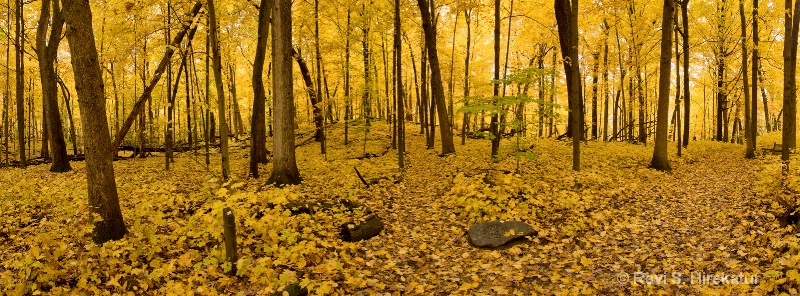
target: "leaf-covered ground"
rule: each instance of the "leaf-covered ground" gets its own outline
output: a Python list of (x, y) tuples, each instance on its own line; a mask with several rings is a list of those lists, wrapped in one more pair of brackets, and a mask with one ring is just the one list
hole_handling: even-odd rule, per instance
[[(0, 219), (0, 287), (5, 294), (71, 294), (83, 292), (98, 294), (221, 294), (268, 295), (298, 281), (313, 294), (370, 295), (378, 294), (461, 295), (602, 294), (749, 294), (796, 293), (800, 257), (794, 227), (781, 227), (780, 216), (786, 209), (774, 199), (782, 184), (777, 156), (767, 155), (755, 160), (743, 160), (743, 145), (693, 141), (680, 159), (673, 157), (673, 172), (664, 173), (646, 169), (653, 148), (630, 144), (589, 142), (583, 146), (583, 171), (571, 172), (571, 150), (567, 143), (550, 139), (528, 140), (537, 159), (520, 161), (520, 171), (515, 173), (516, 159), (508, 155), (495, 164), (488, 161), (489, 141), (468, 139), (456, 155), (441, 157), (424, 147), (424, 137), (417, 134), (418, 126), (409, 126), (407, 168), (403, 171), (396, 169), (396, 153), (390, 149), (389, 130), (379, 123), (369, 133), (365, 146), (363, 126), (351, 129), (351, 145), (343, 146), (341, 125), (333, 129), (327, 156), (319, 155), (319, 145), (312, 142), (298, 148), (298, 165), (305, 180), (302, 185), (283, 188), (262, 187), (264, 180), (247, 179), (247, 150), (244, 143), (234, 145), (231, 165), (235, 179), (224, 185), (219, 179), (219, 154), (212, 155), (211, 168), (206, 169), (202, 154), (179, 153), (172, 171), (164, 172), (162, 156), (114, 162), (121, 202), (129, 233), (124, 239), (99, 246), (90, 243), (84, 163), (73, 163), (74, 172), (58, 174), (47, 173), (47, 166), (0, 170), (0, 196), (3, 215)], [(473, 223), (497, 219), (526, 221), (538, 231), (536, 236), (499, 250), (477, 249), (469, 245), (465, 230)], [(366, 207), (383, 220), (387, 228), (377, 237), (354, 244), (339, 239), (340, 224), (364, 218)], [(240, 257), (237, 276), (228, 276), (222, 237), (222, 208), (231, 207), (236, 213)], [(317, 201), (340, 205), (345, 200), (365, 206), (350, 213), (342, 206), (312, 214), (291, 215), (285, 204), (295, 201)], [(368, 181), (377, 183), (366, 189), (352, 168), (357, 167)], [(796, 184), (796, 171), (790, 171), (788, 184)], [(377, 157), (358, 160), (365, 150)]]

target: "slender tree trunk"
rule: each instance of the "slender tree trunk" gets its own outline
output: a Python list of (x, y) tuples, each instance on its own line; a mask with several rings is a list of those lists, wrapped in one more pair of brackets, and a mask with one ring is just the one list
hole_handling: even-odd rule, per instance
[[(172, 64), (171, 59), (168, 61), (167, 74), (167, 120), (165, 136), (165, 144), (166, 148), (165, 157), (165, 170), (170, 171), (170, 165), (173, 161), (173, 123), (175, 99), (175, 94), (179, 83), (182, 63), (178, 70), (178, 78), (175, 82), (175, 92), (172, 89)], [(168, 1), (167, 18), (166, 23), (167, 25), (166, 42), (169, 43), (171, 36), (171, 1)], [(140, 134), (142, 155), (144, 155), (144, 114), (142, 113), (140, 117)], [(142, 76), (143, 86), (145, 82), (145, 72), (143, 69)]]
[(402, 50), (401, 37), (400, 4), (400, 0), (395, 0), (394, 21), (394, 52), (396, 60), (396, 70), (395, 74), (396, 90), (396, 94), (397, 116), (396, 114), (397, 126), (398, 167), (405, 168), (405, 125), (404, 92), (402, 82)]
[(272, 0), (262, 0), (259, 8), (258, 29), (258, 36), (255, 57), (253, 67), (253, 75), (252, 82), (254, 91), (253, 108), (251, 119), (251, 140), (249, 170), (250, 175), (254, 178), (259, 178), (258, 163), (264, 163), (267, 159), (265, 115), (266, 103), (266, 97), (263, 79), (264, 65), (266, 57), (266, 50), (269, 36), (268, 36), (271, 19), (272, 5)]
[[(493, 94), (492, 103), (496, 109), (497, 101), (499, 95), (500, 71), (500, 0), (494, 0), (494, 61)], [(493, 137), (491, 141), (491, 158), (496, 162), (498, 153), (500, 140), (499, 127), (499, 117), (497, 113), (492, 115), (490, 123), (490, 132)]]
[(218, 37), (218, 28), (214, 4), (214, 0), (207, 0), (209, 23), (209, 37), (213, 55), (212, 54), (213, 71), (215, 79), (215, 83), (218, 99), (218, 108), (220, 139), (220, 151), (222, 155), (222, 175), (224, 180), (230, 179), (230, 167), (228, 149), (228, 126), (226, 116), (226, 108), (223, 84), (220, 45)]
[(120, 209), (117, 193), (113, 163), (110, 157), (111, 151), (111, 143), (106, 116), (104, 90), (92, 26), (92, 18), (89, 2), (80, 0), (63, 0), (65, 18), (67, 26), (66, 34), (68, 39), (77, 92), (85, 138), (84, 142), (86, 154), (86, 172), (88, 184), (88, 193), (90, 210), (100, 215), (101, 220), (94, 222), (93, 238), (96, 243), (101, 244), (109, 240), (117, 240), (123, 237), (127, 232)]
[[(758, 99), (757, 101), (758, 93), (758, 82), (757, 78), (758, 74), (759, 59), (758, 52), (759, 39), (758, 32), (758, 0), (753, 0), (753, 9), (752, 16), (753, 22), (752, 28), (753, 40), (753, 51), (752, 56), (753, 62), (751, 72), (752, 89), (751, 98), (752, 107), (750, 108), (751, 114), (750, 113), (751, 120), (749, 129), (751, 130), (751, 138), (748, 144), (750, 146), (748, 150), (755, 151), (758, 132)], [(746, 88), (744, 92), (748, 92)], [(755, 153), (753, 155), (755, 158)]]
[[(6, 46), (5, 73), (5, 80), (4, 107), (3, 119), (4, 123), (4, 130), (3, 134), (4, 138), (4, 149), (5, 163), (6, 165), (10, 164), (10, 149), (11, 149), (9, 140), (10, 136), (10, 124), (9, 115), (10, 103), (9, 105), (10, 97), (10, 66), (9, 68), (11, 41), (9, 36)], [(11, 13), (7, 13), (6, 24), (7, 25), (6, 29), (9, 35), (11, 30)], [(7, 5), (9, 12), (11, 9), (10, 0), (8, 0)]]
[[(324, 128), (324, 118), (322, 112), (322, 104), (315, 87), (309, 70), (304, 60), (299, 52), (292, 48), (291, 53), (296, 60), (301, 72), (301, 75), (304, 82), (312, 105), (313, 113), (313, 118), (316, 128), (315, 138), (320, 142), (324, 142), (324, 136), (322, 132)], [(322, 151), (324, 155), (324, 144)]]
[(742, 59), (742, 77), (744, 89), (745, 107), (745, 120), (746, 158), (755, 158), (755, 146), (750, 144), (754, 139), (753, 135), (755, 131), (751, 129), (752, 126), (751, 121), (755, 118), (751, 118), (751, 104), (750, 89), (748, 73), (748, 60), (747, 37), (747, 31), (746, 18), (744, 8), (744, 0), (739, 0), (739, 10), (741, 29)]
[(603, 38), (603, 59), (602, 82), (602, 94), (604, 103), (603, 118), (603, 141), (606, 141), (608, 138), (608, 117), (609, 111), (608, 107), (609, 99), (609, 79), (608, 56), (608, 45), (609, 27), (608, 23), (604, 19), (603, 24), (604, 33)]
[[(466, 43), (465, 67), (464, 74), (464, 107), (468, 107), (470, 89), (469, 84), (469, 80), (470, 72), (469, 74), (470, 57), (471, 53), (470, 49), (471, 37), (471, 15), (472, 9), (468, 9), (464, 11), (467, 30)], [(469, 112), (463, 112), (462, 130), (461, 139), (461, 144), (465, 145), (466, 134), (469, 129)]]
[(661, 54), (660, 58), (659, 81), (659, 95), (656, 124), (656, 133), (653, 158), (649, 167), (663, 171), (669, 171), (671, 168), (668, 158), (667, 147), (668, 125), (669, 94), (670, 90), (670, 73), (672, 54), (671, 50), (674, 10), (674, 0), (664, 0), (664, 6), (662, 18)]
[(322, 81), (321, 74), (322, 70), (321, 61), (321, 56), (319, 42), (319, 11), (318, 13), (319, 0), (315, 0), (314, 3), (315, 34), (316, 72), (316, 93), (318, 97), (316, 103), (314, 103), (315, 119), (317, 130), (317, 139), (320, 143), (321, 154), (326, 154), (325, 123), (325, 114), (322, 92)]
[(273, 12), (272, 60), (274, 65), (273, 86), (275, 90), (273, 98), (273, 105), (275, 109), (275, 133), (273, 139), (274, 157), (272, 174), (267, 182), (269, 184), (281, 185), (288, 184), (300, 184), (301, 178), (296, 164), (295, 153), (295, 145), (294, 122), (295, 113), (292, 82), (292, 47), (291, 43), (292, 37), (291, 0), (276, 0)]
[(675, 41), (675, 54), (676, 76), (676, 83), (677, 89), (676, 89), (675, 112), (675, 132), (674, 136), (677, 143), (677, 156), (680, 157), (682, 156), (682, 146), (681, 142), (682, 138), (681, 134), (681, 125), (680, 106), (681, 108), (680, 99), (681, 91), (680, 66), (681, 54), (679, 50), (679, 38), (678, 33), (680, 29), (678, 20), (676, 15), (674, 26), (675, 34), (674, 33)]
[(769, 111), (768, 102), (768, 95), (765, 87), (763, 67), (761, 63), (757, 63), (758, 70), (757, 72), (758, 80), (761, 85), (760, 90), (761, 88), (761, 94), (763, 102), (765, 123), (766, 132), (771, 132), (772, 130), (771, 119)]
[(684, 73), (683, 78), (684, 103), (683, 124), (683, 139), (682, 144), (684, 148), (688, 147), (690, 136), (690, 114), (691, 99), (689, 85), (690, 78), (689, 73), (690, 66), (689, 61), (689, 31), (688, 8), (688, 4), (690, 0), (682, 0), (680, 2), (682, 15), (683, 41), (682, 45), (683, 49), (683, 69)]
[(206, 110), (205, 111), (204, 134), (205, 162), (207, 169), (210, 164), (210, 154), (209, 143), (214, 141), (213, 127), (215, 126), (213, 120), (213, 113), (210, 112), (211, 107), (210, 102), (210, 87), (209, 62), (210, 42), (208, 36), (208, 29), (206, 33), (205, 56), (204, 71), (205, 75), (204, 79), (205, 83), (204, 92)]
[(591, 127), (592, 138), (593, 140), (598, 138), (598, 106), (597, 108), (598, 100), (598, 83), (599, 79), (598, 75), (599, 69), (599, 52), (595, 52), (592, 54), (594, 63), (593, 65), (592, 84), (592, 105), (591, 114), (592, 118)]
[(345, 103), (345, 113), (344, 136), (344, 143), (346, 146), (349, 142), (349, 123), (352, 118), (352, 102), (350, 96), (350, 37), (351, 15), (351, 10), (348, 5), (347, 12), (346, 45), (345, 48), (345, 85), (344, 89)]
[(26, 168), (27, 164), (26, 149), (25, 150), (26, 140), (25, 125), (24, 72), (24, 39), (22, 34), (24, 23), (24, 18), (22, 13), (24, 2), (21, 0), (15, 0), (16, 30), (15, 38), (16, 84), (16, 100), (17, 106), (16, 110), (17, 116), (17, 128), (18, 148), (21, 168)]

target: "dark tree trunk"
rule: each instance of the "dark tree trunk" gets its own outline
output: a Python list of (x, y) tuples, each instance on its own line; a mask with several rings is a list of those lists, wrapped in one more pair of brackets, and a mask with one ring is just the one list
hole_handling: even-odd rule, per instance
[(796, 70), (798, 40), (798, 29), (800, 18), (796, 16), (800, 11), (800, 1), (796, 1), (792, 13), (792, 0), (786, 0), (785, 4), (785, 33), (784, 46), (783, 56), (784, 60), (784, 84), (783, 107), (782, 148), (782, 160), (788, 162), (790, 157), (790, 151), (793, 151), (796, 146)]
[(688, 4), (690, 0), (680, 0), (682, 16), (683, 40), (682, 46), (683, 48), (683, 89), (684, 95), (683, 102), (684, 100), (683, 127), (683, 139), (682, 143), (683, 147), (688, 147), (690, 136), (690, 114), (691, 99), (689, 85), (690, 76), (689, 75), (689, 31), (688, 8)]
[(66, 144), (64, 138), (61, 118), (58, 106), (58, 89), (54, 65), (61, 36), (61, 33), (64, 21), (58, 0), (52, 1), (52, 24), (49, 41), (47, 36), (48, 26), (50, 22), (50, 12), (51, 0), (42, 0), (42, 6), (40, 18), (37, 30), (36, 45), (38, 56), (45, 116), (47, 122), (46, 127), (52, 149), (51, 157), (52, 161), (50, 172), (66, 172), (71, 170), (67, 154)]
[(251, 121), (251, 141), (249, 167), (250, 175), (254, 178), (259, 178), (258, 164), (266, 162), (267, 158), (265, 117), (266, 107), (266, 94), (263, 79), (264, 65), (266, 57), (266, 49), (268, 41), (269, 26), (271, 21), (272, 4), (272, 0), (262, 0), (259, 8), (258, 31), (258, 36), (255, 57), (253, 67), (253, 76), (252, 80), (254, 97)]
[(569, 119), (568, 136), (572, 136), (573, 158), (573, 170), (580, 171), (580, 142), (582, 134), (583, 121), (581, 115), (583, 111), (581, 100), (581, 92), (580, 75), (578, 55), (578, 28), (577, 24), (578, 0), (555, 0), (555, 12), (558, 28), (558, 32), (567, 83), (570, 113)]
[[(745, 123), (746, 153), (745, 158), (755, 158), (755, 145), (750, 145), (755, 139), (755, 130), (752, 129), (753, 126), (751, 121), (757, 121), (757, 117), (751, 119), (751, 101), (749, 80), (748, 73), (748, 60), (747, 37), (747, 28), (744, 7), (744, 0), (739, 0), (739, 9), (741, 29), (742, 57), (742, 77), (744, 90), (745, 104)], [(755, 97), (751, 98), (755, 101)]]
[(77, 92), (85, 138), (86, 170), (90, 210), (94, 213), (98, 213), (103, 220), (94, 222), (95, 227), (93, 233), (94, 241), (101, 244), (109, 240), (116, 240), (122, 238), (127, 232), (120, 209), (117, 193), (114, 170), (111, 155), (111, 142), (106, 115), (104, 90), (92, 26), (92, 18), (89, 2), (84, 0), (63, 0), (65, 18), (67, 26), (66, 34), (68, 39), (74, 75), (76, 77), (75, 86)]
[[(751, 141), (747, 143), (754, 152), (756, 148), (756, 141), (758, 133), (758, 99), (757, 101), (758, 93), (758, 69), (759, 65), (758, 46), (759, 42), (758, 29), (758, 8), (759, 10), (758, 0), (753, 0), (753, 23), (752, 27), (753, 41), (754, 46), (752, 56), (753, 62), (751, 72), (752, 89), (751, 96), (751, 115), (750, 113), (751, 120), (750, 124), (751, 136)], [(744, 92), (747, 92), (746, 88)]]
[(400, 168), (404, 168), (405, 164), (405, 121), (404, 92), (402, 82), (402, 50), (401, 37), (400, 4), (400, 0), (395, 0), (394, 21), (394, 51), (396, 62), (395, 82), (396, 84), (396, 99), (397, 113), (396, 117), (397, 125), (397, 137), (398, 159), (398, 164)]
[(267, 183), (276, 185), (293, 184), (300, 184), (301, 178), (296, 164), (295, 153), (295, 144), (294, 121), (295, 113), (292, 82), (292, 47), (291, 43), (292, 37), (291, 0), (276, 0), (273, 12), (272, 61), (274, 66), (273, 81), (274, 92), (273, 103), (275, 110), (275, 133), (273, 139), (274, 154), (273, 163), (273, 171)]
[(345, 54), (345, 88), (344, 86), (345, 106), (344, 143), (346, 146), (349, 142), (349, 122), (352, 118), (352, 105), (350, 95), (350, 35), (351, 15), (351, 11), (348, 5), (347, 12), (347, 18)]
[(21, 0), (15, 0), (16, 30), (15, 38), (16, 88), (16, 103), (17, 127), (18, 149), (20, 161), (20, 166), (24, 169), (27, 165), (26, 149), (25, 116), (24, 66), (24, 39), (22, 34), (24, 23), (24, 18), (22, 12), (24, 2)]
[(668, 157), (667, 145), (668, 127), (668, 118), (670, 83), (671, 63), (672, 54), (671, 49), (674, 12), (674, 0), (664, 0), (664, 6), (662, 18), (661, 54), (660, 58), (659, 81), (659, 96), (656, 123), (656, 131), (653, 158), (649, 167), (663, 171), (669, 171), (671, 168)]
[(316, 128), (314, 137), (318, 141), (324, 141), (323, 128), (324, 130), (324, 118), (322, 112), (322, 104), (314, 85), (310, 72), (304, 60), (299, 52), (298, 53), (293, 47), (291, 50), (292, 55), (296, 60), (300, 70), (302, 78), (306, 87), (306, 89), (312, 105), (313, 115), (313, 119)]
[(431, 72), (431, 85), (433, 92), (433, 98), (438, 116), (440, 131), (440, 136), (442, 144), (442, 155), (455, 153), (452, 134), (452, 130), (447, 119), (447, 112), (439, 62), (438, 53), (436, 47), (436, 32), (433, 26), (427, 0), (418, 0), (418, 4), (421, 12), (423, 30), (425, 34), (425, 42), (428, 49), (428, 57), (430, 62)]
[[(469, 97), (469, 72), (470, 58), (471, 50), (470, 52), (471, 34), (471, 8), (464, 11), (467, 29), (466, 44), (465, 66), (464, 75), (464, 107), (468, 107)], [(463, 116), (462, 127), (461, 144), (465, 145), (466, 134), (469, 129), (469, 112), (464, 112)]]
[[(495, 0), (494, 7), (494, 61), (493, 94), (492, 104), (497, 108), (497, 100), (499, 95), (500, 63), (500, 0)], [(496, 113), (492, 115), (490, 123), (490, 132), (493, 137), (491, 141), (491, 157), (493, 160), (497, 160), (500, 141), (499, 120), (499, 115)]]

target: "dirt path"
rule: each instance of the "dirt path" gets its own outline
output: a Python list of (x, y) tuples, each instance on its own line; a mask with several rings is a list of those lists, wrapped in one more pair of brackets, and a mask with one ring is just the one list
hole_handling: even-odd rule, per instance
[[(468, 244), (465, 230), (469, 225), (444, 203), (437, 201), (446, 193), (454, 171), (459, 170), (454, 159), (431, 156), (413, 155), (400, 189), (404, 193), (393, 199), (393, 207), (384, 211), (388, 226), (384, 235), (365, 244), (365, 269), (378, 270), (364, 275), (367, 284), (386, 283), (386, 290), (403, 293), (446, 294), (573, 294), (627, 294), (660, 290), (670, 293), (708, 293), (709, 289), (724, 294), (746, 291), (755, 286), (734, 284), (738, 281), (753, 281), (769, 263), (767, 233), (771, 221), (751, 193), (753, 165), (731, 155), (740, 151), (729, 148), (713, 150), (689, 160), (674, 163), (674, 173), (636, 177), (635, 168), (630, 169), (634, 181), (623, 194), (616, 195), (604, 209), (606, 219), (572, 238), (559, 241), (538, 240), (497, 251), (476, 249)], [(714, 275), (745, 275), (745, 278), (720, 278), (714, 283)], [(361, 289), (347, 290), (357, 294), (365, 294)]]

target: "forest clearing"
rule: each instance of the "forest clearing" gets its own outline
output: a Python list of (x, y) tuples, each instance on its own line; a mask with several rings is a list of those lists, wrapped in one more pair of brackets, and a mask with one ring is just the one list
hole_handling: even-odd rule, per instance
[(558, 0), (301, 0), (34, 0), (13, 0), (0, 7), (0, 108), (0, 294), (17, 295), (656, 295), (797, 295), (800, 287), (800, 165), (797, 155), (797, 58), (800, 0), (702, 1)]

